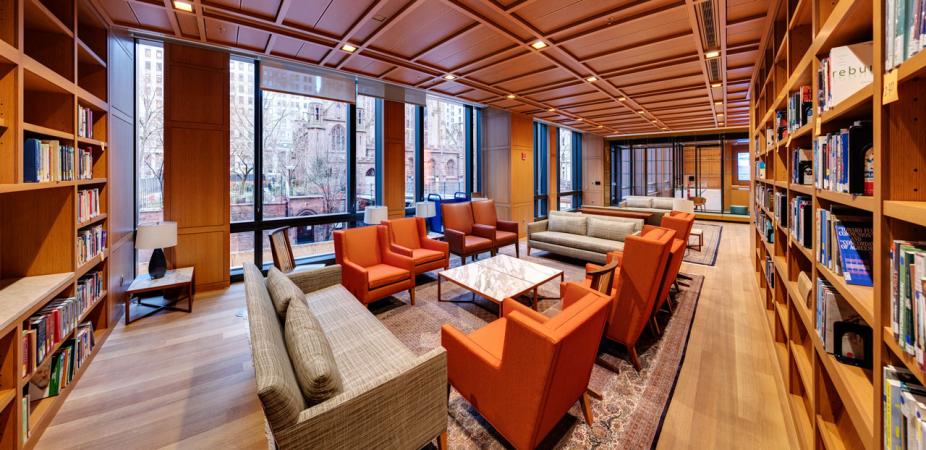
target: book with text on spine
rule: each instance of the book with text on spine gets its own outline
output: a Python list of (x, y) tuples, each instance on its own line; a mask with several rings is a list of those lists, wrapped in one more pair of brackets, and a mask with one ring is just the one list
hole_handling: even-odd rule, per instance
[(835, 225), (836, 237), (840, 254), (842, 270), (847, 283), (855, 285), (872, 286), (871, 268), (872, 254), (872, 227), (871, 223), (837, 221)]

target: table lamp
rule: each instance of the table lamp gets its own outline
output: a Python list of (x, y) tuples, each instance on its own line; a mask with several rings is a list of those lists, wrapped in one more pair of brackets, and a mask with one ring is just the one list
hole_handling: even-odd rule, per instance
[(388, 219), (388, 208), (385, 206), (367, 206), (364, 211), (364, 222), (369, 225), (377, 225), (384, 220)]
[(167, 268), (166, 259), (162, 248), (177, 246), (177, 226), (176, 222), (159, 222), (159, 223), (147, 225), (140, 225), (137, 230), (135, 246), (138, 249), (153, 249), (152, 255), (149, 262), (148, 269), (149, 274), (152, 279), (157, 279), (161, 278), (165, 275)]
[(431, 201), (423, 201), (419, 202), (416, 202), (415, 206), (416, 212), (415, 216), (427, 219), (428, 218), (436, 216), (436, 203)]

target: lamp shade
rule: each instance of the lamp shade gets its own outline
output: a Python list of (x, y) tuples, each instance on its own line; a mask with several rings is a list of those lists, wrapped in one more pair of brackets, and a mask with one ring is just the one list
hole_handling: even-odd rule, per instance
[(137, 230), (135, 243), (135, 247), (141, 249), (155, 249), (172, 247), (177, 245), (177, 226), (176, 222), (159, 222), (159, 223), (147, 225), (140, 225)]
[(367, 206), (364, 211), (364, 222), (370, 225), (374, 225), (378, 224), (384, 220), (388, 219), (388, 210), (386, 206)]
[(431, 201), (416, 202), (416, 217), (428, 218), (436, 216), (436, 203)]

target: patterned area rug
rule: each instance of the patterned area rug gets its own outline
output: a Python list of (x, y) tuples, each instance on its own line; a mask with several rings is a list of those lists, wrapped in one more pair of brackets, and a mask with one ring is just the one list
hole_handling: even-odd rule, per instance
[[(611, 343), (603, 343), (601, 359), (618, 372), (597, 365), (594, 367), (590, 387), (604, 396), (603, 401), (593, 400), (594, 422), (591, 427), (585, 424), (578, 402), (552, 431), (540, 448), (650, 448), (655, 441), (683, 359), (689, 332), (703, 281), (703, 276), (694, 276), (687, 287), (682, 287), (674, 314), (670, 317), (667, 313), (660, 316), (664, 335), (657, 339), (645, 332), (638, 345), (643, 369), (638, 373), (625, 358), (624, 347)], [(370, 309), (395, 335), (413, 351), (420, 355), (440, 344), (440, 326), (449, 322), (467, 334), (498, 318), (496, 305), (477, 296), (476, 303), (449, 303), (436, 301), (437, 282), (434, 273), (419, 276), (415, 307), (407, 305), (407, 293), (371, 304)], [(451, 449), (477, 449), (510, 447), (467, 401), (453, 391), (450, 398), (448, 439)], [(564, 270), (567, 282), (584, 279), (584, 263), (539, 252), (527, 257), (523, 245), (520, 253), (524, 259)], [(541, 286), (539, 310), (551, 316), (559, 310), (559, 279)], [(451, 283), (442, 283), (444, 300), (470, 300), (469, 292)], [(459, 265), (459, 258), (451, 256), (452, 265)], [(513, 254), (513, 248), (509, 247), (501, 253)]]
[[(717, 223), (710, 223), (696, 220), (693, 227), (703, 230), (703, 244), (700, 250), (689, 247), (683, 260), (690, 263), (713, 266), (716, 262), (721, 236), (722, 236), (723, 226)], [(691, 238), (689, 242), (694, 242), (695, 238)]]

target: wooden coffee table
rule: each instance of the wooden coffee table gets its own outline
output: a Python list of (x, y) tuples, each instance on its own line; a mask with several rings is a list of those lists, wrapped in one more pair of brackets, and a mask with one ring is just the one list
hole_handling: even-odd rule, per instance
[[(134, 280), (126, 292), (125, 311), (125, 324), (127, 325), (134, 321), (148, 316), (162, 310), (168, 310), (192, 313), (192, 308), (194, 293), (194, 267), (187, 267), (168, 271), (162, 278), (153, 279), (147, 274), (141, 275)], [(137, 300), (137, 305), (154, 309), (132, 319), (130, 317), (130, 307), (133, 300)], [(162, 301), (157, 304), (143, 302), (141, 294), (159, 291), (162, 293)], [(182, 300), (187, 300), (187, 308), (183, 309), (175, 306)], [(169, 294), (175, 294), (176, 297), (169, 298)]]
[(473, 300), (463, 302), (474, 302), (476, 294), (501, 306), (502, 302), (507, 298), (512, 298), (531, 292), (531, 306), (536, 310), (538, 299), (538, 287), (558, 277), (564, 282), (564, 271), (505, 255), (498, 255), (494, 257), (438, 272), (438, 301), (461, 302), (442, 299), (442, 291), (441, 282), (445, 279), (473, 293)]

